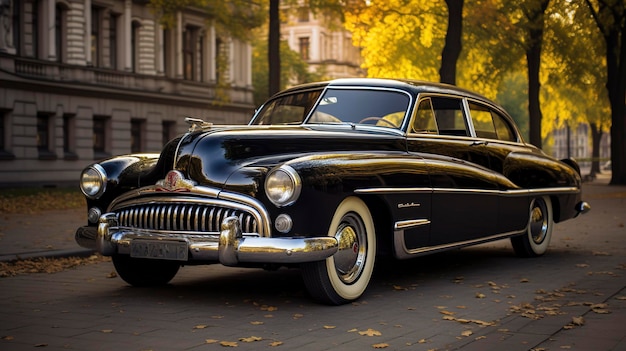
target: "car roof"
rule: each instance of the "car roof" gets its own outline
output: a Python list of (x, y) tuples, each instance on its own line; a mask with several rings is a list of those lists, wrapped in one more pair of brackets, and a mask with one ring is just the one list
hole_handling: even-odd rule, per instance
[(277, 94), (278, 95), (300, 90), (305, 90), (313, 88), (348, 86), (363, 87), (375, 87), (396, 88), (410, 91), (416, 94), (423, 92), (449, 94), (471, 97), (481, 100), (492, 101), (482, 95), (476, 93), (453, 85), (441, 83), (420, 80), (404, 79), (376, 78), (341, 78), (332, 80), (311, 83), (307, 83), (291, 87)]
[(501, 106), (492, 100), (482, 95), (472, 91), (464, 89), (454, 85), (442, 83), (420, 80), (409, 79), (379, 78), (340, 78), (338, 79), (302, 84), (288, 88), (274, 95), (272, 98), (281, 95), (311, 89), (318, 89), (328, 87), (363, 87), (386, 88), (394, 88), (407, 91), (416, 96), (422, 93), (451, 95), (469, 98), (484, 102), (490, 105), (501, 113), (512, 119), (506, 110)]

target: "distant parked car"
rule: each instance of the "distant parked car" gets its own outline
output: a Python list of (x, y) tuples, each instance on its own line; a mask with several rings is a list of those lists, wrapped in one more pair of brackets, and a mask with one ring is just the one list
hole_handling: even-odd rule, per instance
[(570, 219), (590, 208), (581, 198), (581, 175), (575, 160), (556, 160), (523, 141), (511, 117), (500, 107), (481, 96), (452, 86), (408, 80), (343, 79), (294, 87), (277, 94), (260, 107), (247, 126), (215, 126), (201, 120), (189, 119), (190, 131), (166, 144), (160, 154), (128, 154), (97, 162), (81, 172), (81, 189), (87, 198), (88, 224), (76, 231), (76, 242), (110, 257), (121, 279), (135, 286), (167, 284), (182, 265), (221, 263), (228, 266), (276, 268), (280, 266), (299, 267), (310, 295), (322, 303), (341, 304), (356, 300), (366, 291), (378, 255), (388, 254), (403, 259), (508, 238), (519, 256), (541, 256), (548, 250), (554, 223)]

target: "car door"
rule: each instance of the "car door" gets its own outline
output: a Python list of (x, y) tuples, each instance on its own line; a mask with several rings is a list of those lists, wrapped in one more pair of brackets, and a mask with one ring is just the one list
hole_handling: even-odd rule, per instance
[(437, 95), (421, 96), (407, 134), (407, 147), (409, 152), (418, 154), (425, 159), (428, 166), (430, 179), (433, 192), (431, 203), (431, 230), (429, 238), (429, 246), (435, 246), (474, 240), (497, 233), (498, 189), (494, 174), (489, 168), (489, 156), (471, 135), (462, 98)]
[[(513, 168), (507, 164), (507, 157), (512, 153), (528, 153), (528, 149), (519, 143), (520, 137), (516, 129), (508, 118), (491, 106), (480, 102), (469, 100), (468, 107), (472, 127), (477, 138), (480, 143), (477, 147), (484, 151), (489, 160), (490, 168), (498, 175), (511, 181), (509, 171)], [(528, 216), (529, 198), (527, 193), (508, 182), (500, 182), (500, 194), (498, 198), (498, 233), (505, 233), (517, 231), (526, 224)]]

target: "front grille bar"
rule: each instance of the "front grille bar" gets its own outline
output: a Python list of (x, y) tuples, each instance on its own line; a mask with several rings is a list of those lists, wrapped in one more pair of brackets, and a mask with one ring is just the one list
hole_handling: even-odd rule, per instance
[(242, 210), (226, 208), (214, 205), (190, 203), (169, 203), (165, 204), (157, 203), (147, 203), (122, 208), (114, 211), (119, 215), (119, 226), (153, 230), (177, 231), (194, 232), (217, 233), (222, 229), (220, 227), (223, 220), (228, 217), (235, 216), (239, 218), (244, 233), (258, 233), (258, 224), (253, 215)]

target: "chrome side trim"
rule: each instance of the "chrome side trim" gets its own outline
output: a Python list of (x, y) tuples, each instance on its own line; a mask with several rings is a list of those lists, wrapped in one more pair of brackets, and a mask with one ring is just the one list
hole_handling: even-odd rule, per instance
[(404, 239), (404, 230), (396, 230), (394, 233), (394, 250), (396, 258), (401, 259), (406, 259), (435, 252), (475, 245), (488, 242), (504, 239), (523, 234), (527, 231), (527, 227), (519, 231), (513, 231), (501, 234), (459, 242), (430, 246), (421, 247), (416, 249), (408, 249), (405, 244)]
[(394, 230), (402, 230), (423, 225), (427, 225), (431, 223), (431, 221), (427, 219), (411, 219), (413, 220), (408, 220), (400, 221), (396, 222), (394, 226)]
[(409, 188), (399, 188), (385, 187), (383, 188), (372, 188), (356, 189), (355, 192), (357, 194), (384, 194), (405, 193), (432, 193), (434, 189), (430, 188), (421, 187)]
[(580, 189), (576, 187), (553, 187), (549, 188), (527, 189), (499, 190), (471, 189), (443, 188), (401, 188), (386, 187), (382, 188), (370, 188), (356, 189), (355, 194), (384, 194), (407, 193), (457, 193), (480, 194), (490, 194), (506, 196), (523, 196), (535, 194), (542, 194), (544, 195), (570, 193), (580, 193)]

